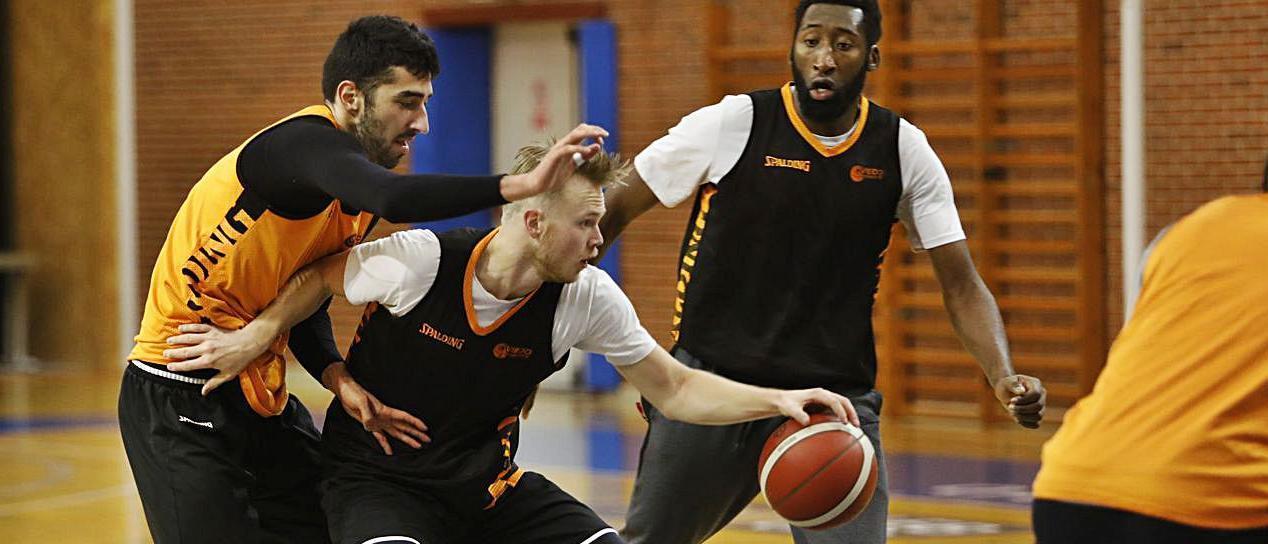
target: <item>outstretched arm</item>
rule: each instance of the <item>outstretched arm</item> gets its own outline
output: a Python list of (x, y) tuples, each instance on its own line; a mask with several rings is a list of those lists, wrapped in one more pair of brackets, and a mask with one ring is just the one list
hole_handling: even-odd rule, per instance
[(342, 277), (347, 254), (341, 253), (323, 259), (300, 270), (289, 280), (271, 304), (246, 326), (236, 331), (216, 332), (222, 330), (210, 325), (188, 324), (180, 327), (182, 334), (168, 339), (169, 344), (190, 346), (165, 350), (166, 358), (182, 361), (169, 364), (168, 369), (180, 372), (214, 367), (220, 371), (204, 388), (205, 393), (234, 377), (253, 360), (261, 355), (277, 337), (310, 315), (332, 294), (342, 295)]
[(813, 389), (789, 391), (758, 387), (733, 381), (717, 375), (683, 365), (660, 347), (656, 347), (647, 357), (632, 365), (615, 367), (634, 386), (663, 414), (671, 419), (702, 425), (724, 425), (784, 415), (804, 424), (810, 420), (805, 407), (812, 404), (824, 406), (832, 411), (842, 420), (859, 426), (858, 416), (847, 398), (822, 389)]
[(1030, 428), (1037, 428), (1043, 416), (1046, 394), (1040, 381), (1036, 378), (1015, 373), (1010, 358), (1008, 342), (996, 301), (975, 268), (965, 242), (961, 240), (930, 249), (929, 253), (942, 290), (944, 303), (958, 336), (965, 347), (981, 366), (997, 398), (1020, 425)]
[(454, 217), (537, 195), (561, 183), (575, 172), (574, 152), (588, 159), (601, 150), (602, 139), (608, 135), (603, 128), (582, 124), (555, 143), (537, 167), (529, 173), (503, 176), (459, 176), (435, 174), (398, 174), (370, 161), (352, 136), (329, 128), (300, 127), (301, 135), (279, 143), (277, 150), (271, 152), (281, 170), (268, 177), (287, 180), (337, 199), (351, 207), (378, 215), (391, 222), (410, 223)]
[[(203, 324), (187, 324), (180, 327), (182, 334), (168, 339), (169, 344), (186, 346), (167, 350), (164, 356), (174, 360), (188, 360), (169, 364), (168, 368), (177, 371), (214, 367), (220, 372), (202, 388), (204, 394), (235, 377), (252, 361), (259, 357), (278, 336), (309, 315), (333, 294), (343, 296), (343, 281), (347, 258), (347, 252), (325, 258), (302, 269), (293, 276), (270, 305), (245, 327), (236, 331), (229, 331)], [(429, 442), (426, 425), (412, 414), (386, 406), (357, 383), (348, 371), (345, 363), (340, 361), (326, 365), (319, 377), (321, 383), (336, 395), (347, 412), (355, 418), (373, 435), (387, 455), (394, 454), (385, 435), (390, 435), (414, 448), (420, 448), (422, 442)]]

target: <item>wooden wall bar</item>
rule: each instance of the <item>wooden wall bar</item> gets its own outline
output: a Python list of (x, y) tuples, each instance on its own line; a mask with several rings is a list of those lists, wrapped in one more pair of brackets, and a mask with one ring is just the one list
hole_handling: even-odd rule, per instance
[(31, 351), (36, 357), (73, 370), (118, 369), (116, 276), (119, 266), (115, 258), (113, 61), (112, 56), (112, 3), (92, 0), (12, 0), (7, 3), (12, 77), (11, 139), (13, 147), (14, 201), (17, 249), (34, 255), (38, 263), (31, 285)]

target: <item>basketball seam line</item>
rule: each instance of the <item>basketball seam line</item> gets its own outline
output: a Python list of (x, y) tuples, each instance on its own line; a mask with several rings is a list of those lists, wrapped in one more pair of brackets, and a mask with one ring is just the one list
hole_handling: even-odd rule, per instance
[[(770, 473), (783, 455), (795, 444), (818, 434), (835, 430), (842, 431), (854, 436), (856, 440), (860, 439), (864, 436), (861, 430), (846, 423), (829, 421), (810, 425), (794, 432), (781, 440), (780, 444), (773, 450), (761, 465), (759, 472), (759, 482), (762, 494), (766, 496), (766, 481)], [(793, 440), (793, 444), (786, 444), (789, 440)]]
[(771, 506), (774, 508), (781, 504), (801, 490), (817, 477), (817, 476), (825, 471), (833, 464), (844, 456), (856, 447), (862, 447), (856, 439), (847, 449), (840, 452), (821, 466), (812, 474), (807, 477), (799, 484), (787, 493), (778, 503), (772, 502)]
[(876, 472), (876, 453), (871, 441), (859, 441), (863, 449), (864, 463), (858, 479), (845, 498), (826, 513), (810, 520), (790, 521), (792, 525), (800, 527), (816, 527), (832, 521), (853, 506), (859, 495)]

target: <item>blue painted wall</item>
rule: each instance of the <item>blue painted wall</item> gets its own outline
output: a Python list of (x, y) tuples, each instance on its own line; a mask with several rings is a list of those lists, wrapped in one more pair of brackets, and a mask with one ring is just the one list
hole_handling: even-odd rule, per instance
[[(611, 135), (605, 140), (605, 147), (609, 150), (619, 149), (617, 68), (617, 45), (615, 24), (605, 20), (589, 20), (577, 24), (583, 122), (603, 126)], [(590, 390), (605, 391), (615, 389), (621, 382), (620, 376), (603, 357), (592, 354), (587, 369), (587, 383)], [(611, 247), (599, 264), (619, 285), (621, 279), (619, 262), (620, 246), (619, 242)]]
[[(434, 80), (435, 95), (428, 106), (431, 133), (416, 139), (412, 148), (411, 167), (414, 172), (424, 172), (483, 175), (491, 171), (491, 122), (492, 30), (488, 28), (428, 29), (437, 46), (441, 60), (441, 75)], [(608, 150), (619, 149), (616, 47), (615, 25), (605, 19), (580, 22), (577, 27), (583, 122), (604, 126), (611, 134), (605, 143)], [(595, 391), (612, 390), (620, 384), (620, 375), (600, 356), (592, 355), (586, 369), (586, 382), (589, 389)], [(458, 218), (425, 223), (417, 226), (439, 231), (463, 227), (485, 228), (492, 225), (490, 212), (482, 211)], [(599, 265), (620, 284), (619, 243), (611, 248)]]
[[(417, 137), (412, 147), (411, 170), (420, 173), (443, 173), (473, 175), (488, 175), (491, 171), (491, 73), (492, 31), (487, 28), (463, 28), (459, 29), (430, 29), (426, 32), (436, 41), (442, 71), (433, 83), (435, 93), (429, 104), (430, 134)], [(485, 228), (492, 225), (490, 211), (480, 211), (462, 217), (419, 224), (424, 228), (440, 231), (463, 227)]]

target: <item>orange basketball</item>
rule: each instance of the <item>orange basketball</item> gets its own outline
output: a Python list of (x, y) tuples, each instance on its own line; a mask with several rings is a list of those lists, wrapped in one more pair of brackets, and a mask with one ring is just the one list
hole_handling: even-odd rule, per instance
[(766, 441), (758, 466), (760, 487), (769, 505), (792, 525), (810, 529), (823, 529), (846, 523), (858, 515), (869, 503), (875, 490), (879, 470), (874, 446), (858, 427), (841, 421), (831, 414), (814, 414), (806, 427), (791, 419), (778, 427)]

